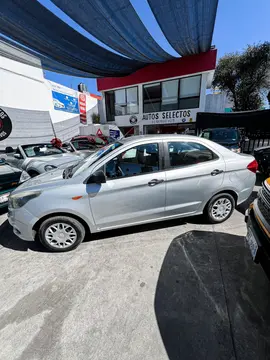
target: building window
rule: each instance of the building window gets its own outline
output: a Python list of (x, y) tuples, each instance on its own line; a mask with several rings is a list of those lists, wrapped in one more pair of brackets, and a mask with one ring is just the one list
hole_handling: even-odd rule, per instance
[(131, 87), (133, 88), (128, 88), (126, 89), (127, 107), (127, 114), (136, 114), (139, 112), (138, 105), (138, 88), (136, 87)]
[(126, 94), (125, 89), (115, 90), (115, 115), (117, 116), (122, 115), (126, 115), (126, 110), (127, 106), (126, 101)]
[(106, 113), (106, 117), (107, 121), (115, 121), (115, 100), (114, 91), (109, 91), (105, 93), (105, 99)]
[(161, 85), (160, 83), (156, 83), (154, 84), (144, 85), (143, 88), (143, 111), (144, 113), (157, 112), (161, 110)]
[(179, 79), (171, 80), (160, 82), (162, 83), (148, 84), (143, 86), (143, 112), (146, 113), (183, 109), (198, 108), (200, 99), (201, 75), (197, 75), (199, 76), (195, 76)]
[(199, 107), (200, 95), (201, 79), (201, 75), (197, 76), (196, 76), (184, 78), (180, 79), (179, 101), (179, 109), (197, 108)]
[(121, 89), (117, 90), (113, 93), (115, 93), (115, 115), (118, 116), (124, 115), (137, 114), (138, 112), (138, 88), (136, 87), (131, 87), (133, 88)]
[(179, 81), (178, 79), (176, 80), (171, 80), (162, 82), (162, 95), (161, 110), (167, 111), (170, 110), (177, 110), (178, 108), (178, 87)]

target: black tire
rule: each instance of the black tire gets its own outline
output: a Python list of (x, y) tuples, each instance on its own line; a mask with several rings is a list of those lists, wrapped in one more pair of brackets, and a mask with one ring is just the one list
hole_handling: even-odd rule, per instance
[[(212, 198), (208, 203), (205, 208), (204, 213), (206, 218), (208, 222), (214, 224), (221, 223), (229, 219), (233, 212), (235, 208), (235, 200), (232, 195), (231, 195), (227, 193), (221, 193), (212, 197)], [(225, 198), (229, 200), (231, 204), (231, 209), (228, 214), (224, 218), (218, 219), (214, 217), (213, 218), (212, 211), (213, 206), (218, 199), (222, 199), (220, 198), (224, 199), (226, 199)]]
[[(84, 240), (85, 234), (85, 229), (83, 225), (77, 220), (71, 217), (67, 216), (56, 216), (48, 219), (43, 222), (40, 227), (38, 232), (40, 241), (44, 247), (53, 252), (66, 252), (74, 249), (79, 246), (82, 241)], [(76, 234), (76, 241), (69, 246), (63, 247), (52, 246), (47, 240), (45, 236), (46, 230), (51, 226), (54, 224), (58, 224), (61, 223), (68, 225), (72, 228), (73, 228)]]

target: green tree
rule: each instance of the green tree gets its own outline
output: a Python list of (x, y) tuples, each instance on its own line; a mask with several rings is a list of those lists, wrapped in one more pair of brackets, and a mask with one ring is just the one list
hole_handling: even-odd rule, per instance
[(213, 86), (225, 91), (234, 104), (233, 111), (243, 111), (259, 109), (262, 105), (263, 99), (269, 89), (270, 81), (270, 42), (264, 42), (266, 43), (251, 46), (249, 44), (242, 54), (234, 53), (226, 55), (220, 59), (216, 68), (213, 81)]
[(100, 115), (96, 113), (92, 113), (91, 117), (92, 117), (93, 124), (100, 124)]

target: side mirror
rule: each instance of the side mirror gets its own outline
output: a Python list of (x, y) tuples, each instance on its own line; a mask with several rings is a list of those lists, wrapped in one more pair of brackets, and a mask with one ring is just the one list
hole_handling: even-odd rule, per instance
[(92, 174), (87, 180), (86, 183), (89, 184), (99, 184), (106, 183), (106, 178), (104, 172), (102, 170), (98, 170)]
[(15, 155), (14, 153), (14, 158), (17, 159), (22, 159), (22, 156), (21, 155), (16, 153)]

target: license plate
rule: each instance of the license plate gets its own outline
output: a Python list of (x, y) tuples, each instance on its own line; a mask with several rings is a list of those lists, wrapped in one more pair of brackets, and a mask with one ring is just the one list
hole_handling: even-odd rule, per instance
[(8, 198), (10, 194), (11, 193), (7, 193), (3, 195), (0, 195), (0, 204), (2, 204), (8, 202)]
[(246, 238), (247, 241), (250, 249), (253, 260), (255, 260), (258, 250), (258, 245), (256, 241), (255, 237), (251, 229), (252, 228), (248, 228), (248, 230)]

